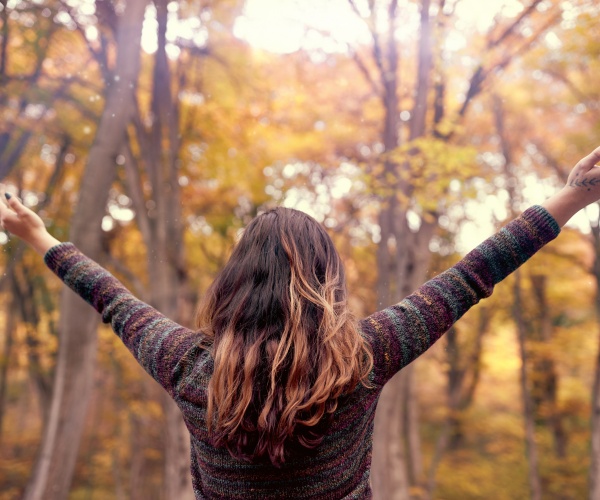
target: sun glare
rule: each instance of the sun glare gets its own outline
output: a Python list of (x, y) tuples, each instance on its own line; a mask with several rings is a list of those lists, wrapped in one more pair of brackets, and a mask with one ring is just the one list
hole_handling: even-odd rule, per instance
[(302, 49), (312, 50), (317, 49), (332, 52), (343, 50), (346, 44), (368, 40), (369, 35), (365, 28), (364, 23), (349, 11), (347, 0), (330, 0), (326, 2), (310, 0), (299, 1), (291, 0), (280, 0), (276, 2), (269, 0), (248, 0), (245, 5), (244, 12), (237, 20), (234, 26), (234, 34), (257, 48), (279, 53), (289, 53)]
[[(364, 21), (353, 11), (348, 0), (246, 0), (243, 13), (234, 22), (234, 35), (259, 49), (282, 54), (291, 53), (301, 49), (328, 53), (345, 52), (352, 46), (370, 43), (371, 36)], [(456, 4), (455, 21), (455, 30), (449, 33), (445, 42), (445, 49), (453, 51), (463, 49), (467, 42), (462, 32), (471, 29), (484, 31), (489, 28), (495, 16), (500, 13), (507, 17), (515, 17), (524, 7), (518, 0), (461, 0)], [(175, 42), (178, 38), (189, 40), (200, 46), (207, 42), (207, 32), (199, 18), (177, 19), (177, 3), (172, 1), (169, 5), (169, 17), (167, 33), (167, 51), (170, 58), (176, 59), (180, 51)], [(399, 23), (396, 34), (399, 42), (410, 41), (418, 31), (419, 18), (418, 3), (406, 0), (399, 3)], [(156, 49), (156, 10), (150, 5), (147, 10), (142, 37), (142, 47), (146, 53), (154, 53)], [(97, 33), (90, 29), (87, 39), (97, 39)], [(361, 2), (356, 2), (359, 11), (364, 14), (365, 8)], [(378, 18), (385, 30), (385, 14)]]
[[(277, 53), (290, 53), (301, 49), (334, 52), (344, 51), (348, 44), (368, 43), (370, 38), (365, 23), (352, 11), (348, 0), (328, 0), (327, 2), (310, 0), (299, 1), (295, 0), (247, 0), (243, 14), (235, 21), (234, 34), (257, 48)], [(518, 0), (460, 0), (456, 6), (456, 32), (449, 37), (447, 44), (448, 50), (458, 50), (466, 45), (466, 39), (459, 33), (467, 28), (474, 28), (480, 31), (487, 30), (498, 13), (508, 17), (515, 17), (524, 7)], [(417, 29), (419, 17), (416, 2), (399, 2), (402, 13), (402, 24), (398, 29), (398, 40), (413, 36)]]

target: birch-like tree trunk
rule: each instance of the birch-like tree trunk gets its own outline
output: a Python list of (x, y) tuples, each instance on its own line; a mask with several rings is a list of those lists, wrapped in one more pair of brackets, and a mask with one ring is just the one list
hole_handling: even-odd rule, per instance
[[(565, 459), (567, 451), (568, 436), (563, 424), (558, 401), (558, 376), (554, 358), (550, 352), (544, 350), (533, 359), (534, 378), (534, 409), (539, 418), (548, 424), (553, 436), (555, 455), (560, 459)], [(531, 274), (530, 279), (532, 287), (532, 294), (536, 301), (538, 310), (537, 318), (538, 322), (535, 340), (547, 345), (552, 341), (552, 321), (551, 308), (547, 295), (547, 280), (545, 275)]]
[[(375, 423), (373, 466), (373, 490), (376, 498), (389, 499), (405, 499), (410, 497), (409, 489), (423, 487), (423, 466), (419, 428), (419, 416), (413, 365), (409, 365), (390, 381), (380, 397)], [(400, 202), (410, 198), (412, 189), (409, 183), (401, 179), (400, 170), (406, 170), (409, 165), (402, 165), (386, 160), (384, 164), (384, 179), (396, 179), (395, 184), (385, 186), (392, 191), (385, 201), (380, 217), (381, 239), (378, 246), (378, 305), (384, 307), (399, 301), (423, 282), (429, 259), (428, 245), (434, 226), (424, 221), (419, 231), (415, 233), (409, 229), (407, 218), (408, 207)], [(378, 37), (374, 35), (374, 57), (378, 65), (385, 116), (382, 140), (386, 152), (391, 152), (400, 145), (401, 138), (400, 131), (398, 86), (399, 82), (398, 67), (399, 60), (394, 33), (396, 28), (397, 2), (391, 1), (388, 8), (387, 50), (385, 61)], [(421, 20), (419, 46), (418, 71), (408, 140), (413, 140), (424, 135), (426, 127), (427, 97), (430, 91), (431, 53), (431, 35), (429, 25), (429, 0), (422, 0), (421, 5)]]
[(520, 378), (522, 402), (523, 402), (523, 413), (525, 432), (525, 440), (528, 463), (528, 479), (530, 490), (532, 500), (541, 500), (542, 496), (542, 491), (541, 480), (539, 470), (539, 460), (535, 435), (535, 425), (532, 399), (529, 387), (527, 372), (526, 327), (522, 313), (521, 278), (521, 274), (518, 269), (515, 273), (515, 283), (513, 289), (513, 315), (517, 329), (517, 335), (521, 359)]
[[(514, 274), (514, 278), (512, 312), (515, 323), (521, 361), (520, 374), (521, 396), (522, 397), (526, 452), (528, 463), (528, 480), (532, 500), (542, 500), (542, 486), (539, 468), (539, 460), (535, 432), (535, 423), (533, 403), (527, 370), (528, 362), (528, 355), (526, 347), (527, 328), (523, 314), (521, 271), (517, 269)], [(512, 146), (508, 138), (505, 123), (505, 115), (501, 98), (495, 95), (493, 100), (496, 131), (499, 137), (501, 152), (504, 158), (504, 167), (507, 180), (507, 189), (509, 197), (509, 212), (512, 218), (516, 216), (517, 197), (516, 193), (517, 177), (514, 171), (513, 154)]]
[[(150, 285), (150, 303), (171, 319), (188, 325), (190, 318), (182, 318), (179, 306), (186, 282), (183, 246), (183, 227), (179, 181), (179, 123), (178, 92), (174, 83), (166, 52), (167, 0), (154, 0), (157, 13), (157, 47), (152, 78), (151, 125), (147, 127), (138, 107), (134, 122), (138, 149), (129, 144), (124, 148), (128, 190), (134, 205), (138, 223), (147, 251), (147, 266)], [(190, 438), (179, 409), (166, 392), (161, 400), (164, 417), (164, 489), (165, 499), (194, 500), (190, 474)], [(150, 188), (148, 194), (143, 187), (144, 179)], [(133, 150), (140, 149), (140, 158), (135, 157)], [(148, 211), (148, 201), (153, 208)]]
[(432, 459), (428, 470), (426, 499), (433, 499), (436, 486), (436, 473), (443, 456), (447, 449), (456, 449), (463, 439), (462, 416), (471, 404), (480, 379), (481, 361), (483, 338), (489, 326), (491, 315), (488, 309), (480, 304), (478, 326), (470, 353), (464, 353), (466, 349), (457, 342), (457, 331), (454, 326), (446, 333), (448, 364), (448, 383), (447, 387), (448, 413), (436, 443)]
[[(81, 299), (65, 288), (62, 293), (59, 329), (60, 342), (49, 416), (34, 470), (24, 496), (26, 500), (61, 500), (67, 497), (71, 482), (87, 409), (91, 394), (96, 353), (98, 316), (91, 308), (83, 306)], [(119, 20), (117, 35), (117, 56), (114, 80), (107, 83), (106, 103), (88, 159), (81, 185), (79, 200), (72, 219), (70, 239), (86, 254), (97, 259), (101, 254), (101, 223), (105, 210), (108, 191), (115, 177), (114, 159), (121, 147), (131, 115), (134, 90), (137, 84), (139, 69), (141, 31), (147, 0), (129, 0)]]

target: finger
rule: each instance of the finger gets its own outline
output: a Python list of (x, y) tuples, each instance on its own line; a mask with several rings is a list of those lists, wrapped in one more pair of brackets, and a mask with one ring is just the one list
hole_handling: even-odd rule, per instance
[(6, 196), (8, 206), (15, 212), (20, 216), (28, 215), (30, 210), (26, 208), (16, 196), (13, 196), (8, 193), (5, 193), (5, 198)]
[(7, 226), (17, 221), (18, 217), (16, 213), (5, 205), (5, 203), (0, 203), (0, 225), (3, 230), (7, 231)]
[(10, 210), (6, 204), (7, 200), (6, 200), (3, 195), (2, 198), (4, 198), (4, 202), (0, 202), (0, 216), (1, 218), (5, 218), (7, 214), (12, 212), (12, 210)]
[(6, 206), (7, 200), (5, 197), (5, 193), (7, 193), (6, 187), (5, 184), (1, 183), (0, 184), (0, 206)]
[(596, 166), (600, 163), (600, 146), (591, 153), (580, 161), (581, 166), (588, 170), (589, 170)]

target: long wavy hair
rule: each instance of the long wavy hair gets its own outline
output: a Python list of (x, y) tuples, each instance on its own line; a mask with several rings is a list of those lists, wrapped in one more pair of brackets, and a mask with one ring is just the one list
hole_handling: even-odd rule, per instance
[(348, 310), (345, 274), (341, 260), (329, 235), (315, 219), (299, 211), (280, 207), (259, 215), (247, 227), (227, 263), (210, 287), (199, 306), (196, 325), (206, 336), (214, 361), (214, 369), (208, 388), (207, 424), (213, 445), (227, 448), (234, 457), (249, 459), (268, 456), (273, 465), (282, 466), (292, 446), (314, 448), (321, 443), (340, 397), (354, 390), (359, 383), (368, 386), (368, 375), (374, 363), (370, 347), (358, 331), (356, 322)]

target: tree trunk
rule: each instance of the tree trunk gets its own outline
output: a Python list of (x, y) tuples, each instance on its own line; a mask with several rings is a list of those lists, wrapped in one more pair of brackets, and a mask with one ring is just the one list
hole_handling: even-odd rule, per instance
[(420, 498), (423, 487), (423, 461), (421, 444), (419, 410), (414, 364), (411, 364), (402, 370), (401, 378), (405, 379), (405, 389), (402, 396), (404, 400), (404, 439), (406, 443), (407, 453), (408, 459), (407, 463), (409, 483), (413, 492), (418, 492)]
[[(526, 348), (527, 328), (522, 310), (523, 304), (521, 293), (522, 289), (520, 270), (516, 270), (514, 274), (515, 280), (513, 288), (513, 297), (512, 310), (515, 323), (521, 360), (520, 377), (521, 391), (525, 432), (526, 450), (528, 462), (528, 478), (532, 500), (541, 500), (542, 493), (537, 446), (535, 439), (535, 424), (534, 409), (527, 374), (528, 357)], [(500, 141), (501, 152), (505, 160), (504, 169), (507, 180), (509, 201), (510, 216), (515, 217), (517, 203), (516, 188), (518, 183), (518, 179), (514, 171), (512, 146), (506, 135), (505, 118), (502, 100), (498, 95), (493, 97), (495, 125)]]
[(374, 498), (384, 500), (405, 500), (409, 498), (409, 489), (406, 465), (406, 455), (403, 438), (404, 430), (404, 423), (401, 417), (403, 412), (402, 379), (395, 377), (383, 389), (377, 408), (374, 425), (374, 437), (373, 442), (374, 446), (372, 462), (372, 474), (371, 478)]
[[(373, 492), (376, 498), (389, 499), (410, 499), (410, 490), (417, 491), (423, 488), (423, 467), (419, 426), (419, 416), (414, 368), (410, 366), (405, 368), (390, 381), (381, 395), (375, 421), (373, 463)], [(401, 180), (397, 170), (409, 168), (408, 164), (399, 165), (386, 159), (384, 166), (384, 176), (382, 181), (391, 194), (387, 197), (379, 217), (381, 236), (377, 251), (378, 271), (377, 291), (379, 307), (386, 307), (406, 296), (423, 282), (429, 259), (428, 245), (434, 226), (424, 222), (418, 232), (414, 233), (409, 229), (406, 217), (408, 207), (402, 204), (398, 198), (410, 199), (412, 188), (405, 180)], [(396, 47), (395, 32), (397, 9), (397, 2), (391, 0), (388, 10), (387, 57), (384, 66), (378, 37), (374, 34), (374, 57), (378, 65), (382, 90), (382, 102), (385, 112), (382, 140), (386, 153), (398, 148), (400, 142), (399, 127), (398, 68), (399, 58)], [(423, 0), (421, 6), (421, 19), (419, 49), (418, 74), (409, 137), (411, 141), (425, 134), (425, 123), (431, 66), (431, 35), (429, 27), (429, 0)], [(390, 186), (389, 178), (396, 179)], [(389, 276), (394, 277), (393, 283), (389, 282)]]
[[(596, 358), (592, 396), (591, 415), (591, 456), (589, 474), (589, 500), (600, 500), (600, 346)], [(593, 269), (596, 285), (595, 306), (597, 323), (600, 331), (600, 222), (592, 226), (593, 246), (595, 254)]]
[[(183, 226), (181, 218), (181, 201), (179, 183), (179, 118), (177, 100), (166, 52), (167, 0), (155, 0), (157, 15), (157, 48), (152, 78), (151, 125), (149, 129), (144, 126), (145, 120), (138, 114), (134, 119), (138, 149), (128, 144), (125, 148), (127, 186), (136, 211), (137, 221), (147, 249), (147, 266), (150, 285), (150, 303), (168, 317), (185, 325), (191, 318), (182, 318), (179, 309), (180, 298), (183, 294), (186, 277), (183, 248)], [(190, 473), (190, 450), (189, 435), (178, 407), (165, 393), (161, 398), (164, 420), (164, 487), (165, 497), (185, 500), (194, 498)], [(141, 165), (145, 167), (147, 179), (151, 189), (150, 195), (144, 192)], [(140, 149), (141, 158), (136, 158), (132, 152)], [(146, 206), (150, 200), (155, 208), (149, 211)]]
[[(402, 244), (397, 245), (397, 281), (401, 297), (407, 296), (425, 281), (426, 271), (430, 261), (429, 243), (435, 230), (435, 225), (422, 220), (418, 233), (414, 233), (409, 229), (405, 213), (403, 215), (400, 227), (398, 227), (397, 238)], [(419, 409), (414, 365), (410, 364), (400, 372), (399, 377), (405, 379), (405, 389), (402, 394), (404, 401), (404, 440), (407, 452), (407, 470), (411, 491), (420, 497), (425, 488), (425, 482), (420, 431)]]
[(527, 370), (526, 335), (526, 326), (522, 314), (521, 279), (520, 272), (518, 269), (515, 273), (515, 283), (513, 289), (513, 315), (516, 323), (519, 348), (521, 358), (520, 379), (523, 407), (523, 412), (525, 427), (525, 432), (526, 448), (529, 468), (528, 473), (528, 478), (532, 500), (541, 500), (542, 496), (542, 492), (541, 481), (539, 473), (539, 464), (537, 446), (535, 439), (535, 426), (532, 401), (528, 383)]
[(462, 414), (468, 409), (472, 402), (474, 393), (479, 381), (479, 376), (481, 365), (482, 341), (489, 325), (490, 315), (487, 309), (480, 305), (479, 310), (480, 316), (473, 351), (469, 356), (463, 352), (457, 341), (457, 332), (454, 326), (446, 333), (448, 362), (449, 363), (447, 392), (448, 402), (448, 413), (439, 436), (436, 442), (434, 453), (428, 473), (426, 498), (432, 499), (435, 491), (437, 469), (445, 452), (449, 448), (453, 449), (457, 448), (463, 439), (462, 422)]
[[(4, 314), (5, 321), (4, 330), (5, 334), (3, 350), (0, 356), (0, 442), (1, 444), (3, 424), (6, 406), (6, 398), (8, 383), (8, 373), (9, 363), (12, 357), (14, 341), (14, 332), (16, 325), (16, 316), (17, 300), (14, 294), (10, 300), (6, 300), (6, 306)], [(14, 269), (8, 271), (8, 283), (10, 284), (13, 280)]]
[[(600, 348), (596, 359), (594, 379), (592, 399), (591, 424), (591, 460), (589, 474), (589, 500), (600, 500)], [(596, 306), (600, 309), (600, 306)]]
[(144, 500), (143, 487), (143, 473), (145, 462), (144, 447), (140, 432), (136, 432), (136, 429), (142, 429), (145, 422), (145, 418), (141, 418), (130, 412), (129, 421), (129, 425), (131, 430), (129, 442), (130, 444), (130, 453), (131, 459), (129, 475), (129, 480), (130, 500)]
[(19, 273), (12, 273), (12, 293), (15, 298), (25, 332), (25, 344), (28, 362), (27, 367), (30, 378), (38, 396), (42, 426), (47, 420), (51, 397), (51, 376), (43, 368), (40, 358), (38, 332), (40, 319), (34, 295), (34, 287), (27, 268), (21, 268)]
[[(404, 414), (403, 381), (398, 375), (388, 382), (381, 395), (376, 413), (373, 442), (372, 482), (374, 498), (389, 500), (403, 500), (409, 498), (409, 487), (404, 444)], [(405, 214), (400, 210), (396, 190), (398, 185), (386, 186), (392, 193), (386, 197), (379, 215), (380, 237), (377, 252), (377, 303), (379, 308), (387, 307), (400, 299), (397, 290), (403, 286), (390, 277), (396, 277), (396, 246), (399, 242), (396, 236), (395, 220)], [(382, 101), (385, 112), (384, 126), (382, 136), (385, 151), (392, 151), (398, 146), (399, 138), (398, 102), (397, 89), (397, 57), (394, 52), (394, 58), (389, 55), (389, 67), (387, 71), (381, 68), (381, 78), (384, 91)], [(384, 171), (382, 182), (397, 177), (397, 165), (389, 161), (384, 161)], [(376, 61), (379, 48), (376, 44), (374, 49)]]
[[(558, 377), (553, 356), (545, 348), (534, 358), (534, 393), (539, 401), (537, 412), (540, 417), (550, 427), (553, 437), (555, 453), (558, 458), (562, 459), (566, 457), (567, 441), (567, 434), (564, 428), (558, 405)], [(548, 346), (552, 338), (552, 319), (546, 293), (546, 275), (532, 275), (531, 279), (533, 295), (536, 300), (538, 308), (538, 336), (536, 340)]]
[[(57, 500), (66, 498), (69, 490), (92, 388), (96, 351), (98, 315), (91, 309), (82, 305), (81, 299), (65, 287), (61, 297), (61, 314), (59, 326), (60, 343), (49, 418), (34, 471), (25, 494), (25, 500)], [(115, 176), (114, 159), (120, 149), (131, 114), (134, 89), (138, 81), (141, 31), (147, 0), (131, 0), (125, 4), (125, 9), (119, 21), (117, 36), (118, 49), (114, 82), (108, 82), (107, 98), (94, 143), (91, 149), (81, 185), (80, 196), (72, 221), (71, 240), (84, 252), (92, 258), (98, 258), (101, 254), (101, 222), (105, 212), (107, 194)]]

